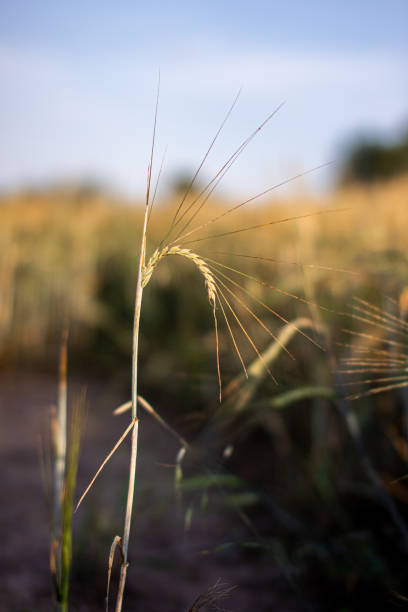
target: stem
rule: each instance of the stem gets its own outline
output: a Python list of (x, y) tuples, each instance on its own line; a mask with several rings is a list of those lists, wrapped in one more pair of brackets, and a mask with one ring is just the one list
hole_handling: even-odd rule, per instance
[(81, 435), (81, 424), (85, 403), (85, 391), (82, 391), (80, 395), (76, 401), (70, 416), (70, 427), (69, 444), (64, 486), (61, 521), (62, 531), (62, 536), (60, 556), (61, 573), (59, 599), (59, 606), (58, 610), (61, 612), (68, 612), (68, 606), (70, 579), (70, 572), (72, 556), (72, 524), (74, 497), (79, 458)]
[(54, 529), (58, 537), (60, 526), (62, 499), (66, 466), (67, 428), (67, 353), (68, 327), (65, 325), (63, 332), (60, 350), (59, 369), (59, 383), (56, 426), (54, 436), (54, 450), (55, 454), (54, 473), (54, 513), (53, 515)]
[(127, 557), (134, 496), (135, 480), (137, 461), (138, 439), (137, 396), (138, 352), (140, 319), (143, 289), (142, 284), (142, 272), (145, 261), (146, 235), (149, 207), (147, 202), (145, 212), (141, 246), (136, 290), (133, 335), (132, 360), (132, 421), (134, 424), (132, 431), (130, 464), (129, 471), (129, 480), (123, 538), (122, 539), (123, 559), (121, 567), (119, 587), (117, 596), (115, 612), (121, 612), (128, 565)]
[[(68, 588), (70, 556), (71, 552), (69, 548), (66, 528), (71, 534), (71, 524), (65, 526), (66, 486), (65, 486), (68, 475), (67, 450), (67, 361), (68, 323), (65, 322), (62, 334), (59, 359), (59, 381), (57, 411), (53, 416), (51, 426), (54, 455), (53, 486), (53, 506), (51, 522), (51, 538), (50, 563), (58, 611), (66, 612), (68, 604)], [(59, 544), (60, 536), (62, 539), (61, 548)], [(65, 570), (68, 565), (68, 571)]]

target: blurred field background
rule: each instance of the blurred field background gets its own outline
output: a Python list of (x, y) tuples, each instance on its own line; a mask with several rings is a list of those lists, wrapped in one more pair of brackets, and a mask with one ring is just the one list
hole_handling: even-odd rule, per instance
[[(141, 391), (175, 430), (196, 445), (200, 459), (186, 457), (187, 475), (198, 478), (190, 498), (177, 507), (172, 492), (172, 474), (157, 465), (174, 463), (178, 445), (145, 417), (142, 421), (142, 471), (138, 512), (150, 525), (152, 542), (132, 544), (148, 584), (167, 575), (168, 553), (154, 541), (164, 530), (184, 532), (185, 514), (193, 507), (191, 540), (187, 530), (184, 555), (193, 555), (202, 581), (195, 578), (181, 601), (210, 582), (221, 576), (239, 582), (237, 567), (249, 572), (244, 592), (260, 589), (257, 602), (277, 598), (277, 605), (296, 610), (305, 600), (329, 610), (334, 597), (355, 610), (375, 597), (388, 602), (392, 585), (399, 585), (405, 571), (395, 527), (368, 479), (343, 420), (332, 399), (335, 373), (329, 355), (296, 333), (289, 346), (295, 361), (282, 352), (270, 367), (279, 384), (261, 374), (252, 399), (239, 408), (239, 397), (222, 419), (223, 408), (218, 405), (213, 322), (204, 285), (193, 264), (174, 257), (162, 262), (146, 290), (141, 343)], [(16, 439), (23, 439), (26, 421), (32, 422), (26, 447), (37, 488), (36, 524), (43, 524), (39, 468), (34, 457), (37, 435), (44, 430), (48, 404), (55, 402), (61, 330), (69, 320), (69, 391), (85, 384), (92, 393), (79, 479), (84, 485), (116, 438), (122, 423), (110, 411), (128, 398), (132, 315), (141, 211), (102, 192), (67, 188), (8, 196), (1, 201), (1, 353), (4, 417), (14, 423)], [(386, 294), (398, 299), (406, 284), (407, 180), (403, 175), (390, 182), (346, 186), (321, 200), (301, 195), (288, 201), (266, 202), (251, 211), (237, 213), (216, 228), (220, 232), (311, 213), (311, 216), (255, 230), (256, 240), (251, 231), (203, 242), (196, 250), (291, 294), (311, 300), (308, 305), (246, 277), (244, 286), (288, 320), (306, 318), (328, 327), (326, 341), (337, 358), (345, 355), (343, 327), (359, 329), (359, 322), (347, 320), (339, 313), (351, 311), (353, 295), (383, 305)], [(361, 435), (374, 467), (405, 514), (408, 491), (403, 481), (393, 488), (389, 483), (404, 473), (406, 457), (400, 397), (396, 392), (360, 401), (353, 408), (361, 425)], [(122, 448), (91, 494), (91, 510), (85, 504), (81, 511), (98, 526), (91, 544), (74, 545), (74, 581), (77, 606), (89, 597), (83, 595), (94, 579), (101, 589), (112, 524), (120, 526), (119, 498), (106, 492), (126, 485), (126, 449)], [(221, 364), (224, 389), (242, 373), (225, 325), (220, 325)], [(178, 199), (159, 203), (152, 220), (148, 246), (150, 253), (164, 236)], [(239, 479), (238, 489), (211, 492), (202, 467)], [(238, 311), (262, 352), (272, 341), (239, 304)], [(254, 310), (276, 334), (284, 324), (255, 305)], [(238, 343), (247, 364), (257, 357), (242, 333)], [(226, 210), (227, 202), (216, 201), (207, 207), (203, 220)], [(148, 588), (144, 595), (137, 591), (137, 567), (133, 580), (136, 598), (158, 605)], [(45, 533), (36, 553), (44, 555), (41, 582), (47, 584)], [(16, 446), (8, 439), (5, 460), (15, 461)], [(232, 257), (231, 252), (279, 260), (276, 262)], [(201, 548), (212, 548), (213, 562), (202, 564)], [(102, 541), (91, 562), (83, 549)], [(151, 447), (144, 455), (145, 419)], [(169, 523), (168, 513), (178, 510), (177, 527)], [(230, 447), (232, 456), (221, 464), (224, 448)], [(40, 588), (27, 586), (28, 600)], [(178, 559), (181, 584), (187, 578)], [(173, 541), (173, 558), (181, 553)], [(82, 525), (78, 539), (87, 539)], [(316, 341), (323, 339), (308, 329)], [(218, 414), (220, 425), (211, 425)], [(245, 547), (255, 548), (249, 557)]]
[[(161, 3), (141, 7), (125, 0), (116, 9), (103, 2), (58, 4), (3, 2), (0, 24), (0, 76), (2, 80), (0, 163), (0, 428), (1, 475), (0, 500), (0, 611), (48, 612), (53, 602), (46, 497), (41, 469), (51, 445), (50, 421), (58, 395), (59, 358), (64, 330), (68, 327), (68, 402), (71, 407), (84, 389), (86, 396), (76, 500), (128, 423), (128, 414), (113, 416), (113, 409), (130, 399), (133, 309), (143, 215), (143, 194), (150, 143), (158, 67), (162, 74), (154, 178), (167, 142), (168, 148), (148, 235), (148, 257), (164, 239), (183, 195), (237, 89), (245, 84), (238, 104), (186, 200), (193, 200), (239, 143), (286, 97), (287, 103), (245, 151), (194, 221), (203, 224), (257, 193), (294, 175), (302, 175), (204, 229), (188, 248), (227, 267), (218, 268), (244, 287), (233, 307), (269, 364), (274, 380), (268, 376), (250, 342), (230, 316), (237, 343), (250, 375), (247, 382), (221, 311), (217, 310), (223, 402), (219, 403), (214, 322), (204, 282), (193, 263), (178, 257), (163, 258), (145, 290), (142, 310), (139, 391), (167, 423), (167, 431), (150, 414), (141, 412), (139, 458), (124, 610), (195, 612), (193, 601), (218, 581), (235, 588), (219, 606), (232, 612), (392, 610), (407, 607), (408, 493), (408, 399), (403, 387), (349, 401), (345, 397), (368, 386), (350, 387), (343, 361), (365, 342), (360, 333), (373, 333), (372, 321), (350, 317), (358, 297), (398, 319), (401, 349), (406, 354), (408, 263), (408, 174), (405, 3), (394, 0), (388, 6), (346, 2), (334, 8), (322, 3), (294, 3), (293, 11), (266, 2), (209, 4), (198, 8), (183, 1), (171, 7)], [(114, 535), (121, 533), (128, 475), (129, 448), (126, 441), (115, 453), (75, 516), (70, 611), (88, 612), (103, 609), (109, 550)], [(280, 347), (247, 309), (246, 303), (288, 350)], [(395, 325), (373, 330), (394, 339)], [(116, 590), (118, 567), (114, 565), (112, 593)], [(334, 162), (308, 174), (308, 170), (335, 158)]]
[[(132, 206), (100, 191), (65, 187), (42, 192), (15, 194), (1, 199), (2, 224), (0, 234), (2, 254), (1, 357), (3, 364), (51, 364), (55, 357), (64, 320), (70, 320), (70, 347), (74, 363), (83, 359), (89, 368), (106, 368), (109, 375), (118, 375), (118, 365), (129, 362), (137, 253), (143, 206)], [(258, 277), (282, 290), (319, 303), (340, 313), (346, 311), (354, 294), (379, 301), (382, 293), (396, 297), (404, 286), (406, 264), (405, 241), (408, 220), (406, 215), (407, 181), (403, 176), (391, 182), (343, 187), (329, 196), (319, 199), (306, 196), (263, 203), (251, 211), (234, 213), (216, 224), (216, 230), (201, 233), (202, 237), (294, 217), (300, 218), (259, 229), (198, 243), (195, 248), (198, 253)], [(196, 374), (209, 377), (212, 367), (208, 361), (214, 352), (213, 323), (205, 301), (205, 290), (193, 267), (176, 257), (161, 264), (148, 295), (143, 330), (146, 355), (144, 381), (159, 375), (172, 380), (179, 367), (190, 378), (192, 365), (197, 364)], [(310, 313), (310, 308), (288, 296), (246, 278), (248, 288), (288, 319)], [(158, 205), (151, 222), (148, 247), (151, 254), (165, 234), (178, 203), (177, 198)], [(234, 204), (215, 200), (208, 204), (199, 218), (200, 223), (220, 214)], [(344, 322), (332, 314), (328, 323), (335, 338)], [(231, 353), (226, 335), (224, 343), (226, 367)], [(250, 260), (251, 256), (272, 260)]]

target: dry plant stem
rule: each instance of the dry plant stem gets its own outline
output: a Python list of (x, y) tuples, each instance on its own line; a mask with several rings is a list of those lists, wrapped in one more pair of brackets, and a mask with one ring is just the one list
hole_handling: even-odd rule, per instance
[[(197, 266), (205, 278), (209, 299), (213, 309), (215, 318), (216, 288), (212, 274), (203, 260), (194, 253), (187, 249), (182, 249), (177, 246), (164, 248), (155, 252), (145, 268), (146, 233), (149, 214), (149, 200), (148, 197), (145, 212), (136, 291), (133, 335), (132, 372), (132, 419), (133, 427), (132, 431), (130, 469), (124, 532), (122, 540), (123, 558), (120, 575), (120, 579), (116, 604), (116, 612), (121, 612), (128, 564), (127, 558), (134, 493), (137, 458), (138, 428), (137, 407), (137, 383), (138, 361), (138, 348), (140, 319), (143, 289), (148, 282), (156, 265), (165, 255), (177, 254), (192, 260)], [(217, 355), (218, 375), (219, 373), (219, 364)]]
[(109, 612), (109, 598), (110, 584), (113, 564), (116, 548), (118, 548), (121, 556), (121, 561), (123, 564), (122, 540), (119, 536), (115, 536), (115, 537), (112, 543), (109, 556), (108, 569), (107, 587), (105, 601), (105, 608), (106, 612)]
[(131, 445), (131, 451), (128, 492), (123, 536), (122, 543), (123, 560), (121, 566), (120, 579), (116, 603), (116, 612), (121, 612), (128, 564), (127, 557), (134, 496), (135, 479), (137, 460), (138, 438), (137, 403), (137, 385), (138, 363), (139, 329), (143, 290), (142, 281), (142, 273), (145, 260), (146, 236), (149, 208), (147, 200), (145, 211), (137, 281), (135, 301), (134, 323), (133, 330), (132, 365), (132, 422), (135, 424), (132, 430)]

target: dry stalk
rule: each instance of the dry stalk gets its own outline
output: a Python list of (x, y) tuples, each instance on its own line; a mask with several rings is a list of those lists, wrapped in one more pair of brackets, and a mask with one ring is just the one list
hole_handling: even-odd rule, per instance
[(115, 537), (112, 543), (109, 556), (108, 569), (107, 587), (105, 601), (105, 608), (106, 612), (108, 612), (109, 608), (109, 596), (111, 576), (115, 553), (117, 548), (119, 549), (122, 564), (124, 560), (122, 548), (122, 540), (119, 536), (115, 536)]
[(131, 452), (128, 493), (122, 548), (123, 557), (116, 606), (116, 612), (121, 612), (128, 565), (128, 551), (131, 519), (133, 504), (137, 458), (138, 422), (137, 413), (137, 403), (138, 399), (137, 390), (138, 356), (138, 347), (140, 320), (143, 290), (149, 281), (158, 263), (167, 255), (180, 255), (190, 260), (197, 266), (204, 278), (207, 289), (209, 301), (213, 308), (214, 318), (215, 314), (217, 292), (214, 278), (208, 266), (197, 254), (188, 249), (183, 249), (178, 246), (166, 247), (156, 250), (145, 266), (146, 234), (149, 211), (149, 207), (146, 205), (140, 257), (138, 277), (136, 290), (134, 322), (133, 341), (132, 394), (132, 431)]
[[(225, 320), (235, 348), (245, 371), (245, 366), (237, 345), (223, 302), (255, 351), (260, 356), (258, 349), (241, 322), (222, 287), (226, 290), (224, 281), (217, 277), (226, 275), (216, 267), (213, 273), (214, 262), (206, 261), (193, 251), (175, 244), (185, 242), (185, 238), (280, 186), (275, 185), (259, 194), (229, 209), (220, 215), (191, 229), (189, 227), (217, 185), (252, 139), (274, 115), (276, 111), (270, 114), (255, 131), (248, 136), (228, 159), (214, 177), (193, 201), (187, 205), (186, 198), (190, 193), (196, 178), (219, 133), (234, 105), (235, 101), (211, 144), (180, 203), (166, 235), (161, 244), (167, 244), (155, 251), (146, 264), (146, 237), (149, 220), (154, 203), (157, 185), (150, 200), (152, 169), (156, 130), (158, 99), (157, 95), (152, 144), (147, 180), (147, 187), (135, 300), (133, 333), (132, 366), (131, 424), (132, 432), (128, 493), (122, 547), (123, 556), (115, 612), (121, 612), (128, 564), (128, 547), (134, 495), (137, 458), (138, 426), (137, 410), (138, 396), (138, 354), (140, 319), (143, 292), (159, 262), (168, 255), (179, 255), (193, 262), (197, 267), (204, 278), (209, 300), (213, 313), (215, 328), (217, 370), (219, 386), (219, 397), (221, 402), (221, 377), (220, 368), (218, 327), (216, 310), (219, 305)], [(298, 217), (292, 217), (278, 221), (274, 221), (251, 227), (232, 231), (227, 234), (233, 234), (292, 220)], [(208, 236), (188, 241), (195, 242), (208, 239)], [(220, 264), (221, 268), (234, 272), (232, 268)], [(169, 238), (174, 231), (178, 232), (173, 240)], [(239, 284), (228, 278), (231, 283), (243, 289)], [(228, 289), (233, 298), (238, 299), (232, 290)], [(176, 229), (184, 218), (183, 227)], [(259, 318), (250, 311), (259, 323)], [(283, 291), (288, 296), (297, 297)], [(285, 320), (273, 311), (278, 318)]]
[(150, 182), (148, 182), (148, 188), (143, 226), (135, 300), (135, 304), (133, 334), (132, 359), (132, 422), (134, 425), (132, 429), (131, 450), (128, 491), (122, 546), (123, 559), (121, 565), (120, 578), (115, 611), (121, 612), (128, 565), (128, 549), (134, 496), (135, 480), (137, 461), (138, 439), (137, 401), (138, 367), (138, 353), (140, 320), (143, 290), (142, 279), (145, 259), (147, 226), (149, 214), (149, 188)]
[(208, 607), (219, 611), (226, 612), (223, 608), (219, 607), (218, 602), (226, 599), (230, 596), (232, 591), (237, 587), (231, 586), (226, 583), (224, 583), (219, 579), (213, 586), (209, 588), (203, 593), (199, 595), (193, 603), (188, 612), (197, 612), (204, 607)]

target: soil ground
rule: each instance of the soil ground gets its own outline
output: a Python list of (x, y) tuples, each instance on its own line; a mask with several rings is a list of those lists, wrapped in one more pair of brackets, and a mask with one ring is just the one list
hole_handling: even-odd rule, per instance
[[(220, 602), (220, 608), (240, 612), (248, 610), (290, 612), (303, 609), (292, 592), (288, 590), (280, 570), (271, 562), (231, 545), (215, 552), (217, 546), (249, 537), (242, 523), (234, 514), (216, 513), (193, 517), (190, 531), (184, 533), (185, 499), (178, 506), (174, 496), (172, 466), (180, 446), (147, 415), (141, 421), (136, 501), (129, 554), (130, 563), (124, 610), (150, 612), (187, 612), (197, 596), (219, 580), (236, 587), (228, 600)], [(0, 550), (0, 612), (40, 612), (52, 610), (52, 589), (49, 570), (49, 536), (46, 507), (39, 460), (39, 438), (45, 439), (49, 407), (55, 403), (57, 392), (55, 379), (49, 375), (26, 372), (4, 372), (0, 376), (1, 427), (0, 432), (1, 465), (0, 512), (1, 545)], [(113, 536), (121, 533), (127, 474), (128, 448), (126, 442), (109, 463), (76, 515), (70, 610), (81, 612), (104, 610), (108, 553)], [(128, 416), (112, 417), (112, 409), (127, 399), (120, 388), (102, 381), (86, 382), (88, 405), (79, 470), (78, 493), (83, 490), (101, 462), (127, 425)], [(70, 397), (74, 397), (83, 383), (78, 380), (69, 383)], [(112, 609), (117, 576), (116, 570), (112, 587)]]

